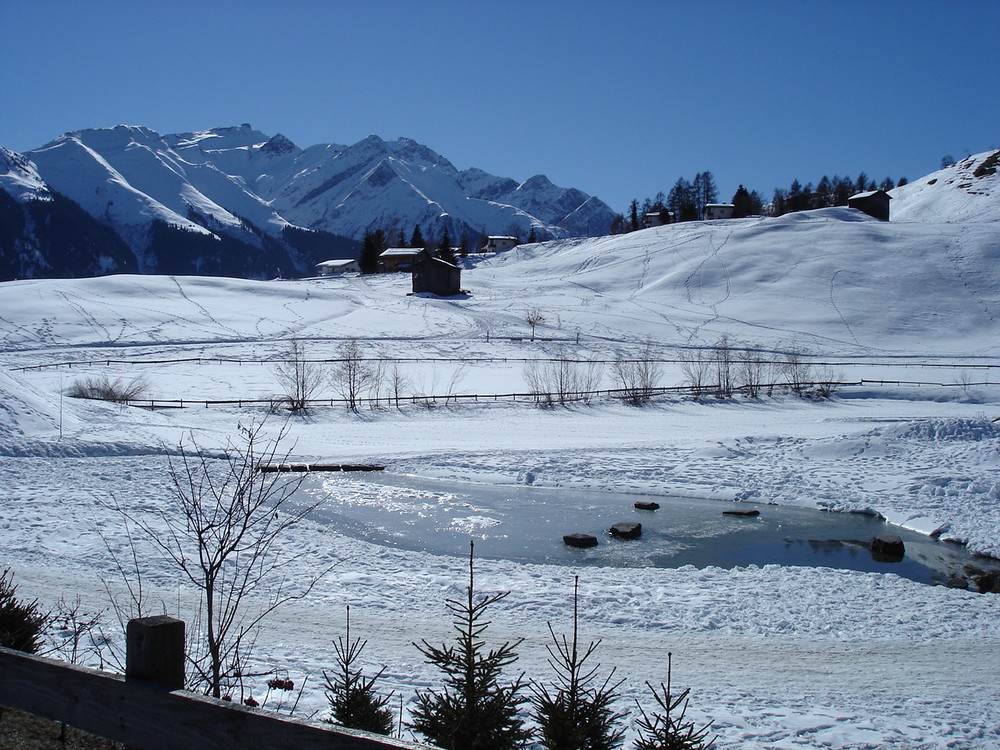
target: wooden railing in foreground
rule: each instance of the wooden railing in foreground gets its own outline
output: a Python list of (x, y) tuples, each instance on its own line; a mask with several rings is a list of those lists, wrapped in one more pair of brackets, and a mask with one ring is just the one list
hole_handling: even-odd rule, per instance
[(153, 750), (252, 750), (267, 748), (293, 748), (305, 750), (430, 750), (427, 746), (383, 736), (289, 717), (143, 681), (105, 673), (0, 647), (0, 705), (28, 712), (134, 748)]

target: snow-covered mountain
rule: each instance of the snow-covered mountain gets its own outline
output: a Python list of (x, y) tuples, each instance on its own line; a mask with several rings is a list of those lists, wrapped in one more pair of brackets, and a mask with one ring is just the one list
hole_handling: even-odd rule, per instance
[(520, 184), (510, 178), (495, 177), (475, 168), (460, 172), (445, 157), (406, 137), (387, 142), (374, 134), (351, 146), (329, 144), (300, 149), (282, 135), (266, 136), (245, 125), (235, 128), (225, 128), (163, 137), (180, 156), (193, 163), (211, 164), (228, 175), (238, 177), (247, 188), (263, 198), (286, 219), (298, 225), (360, 239), (367, 230), (393, 227), (408, 233), (418, 224), (426, 235), (440, 235), (446, 227), (456, 240), (463, 233), (477, 239), (481, 233), (515, 232), (526, 236), (532, 226), (539, 237), (552, 238), (580, 235), (596, 236), (607, 232), (615, 213), (603, 202), (578, 190), (557, 187), (541, 174)]
[[(126, 270), (261, 277), (308, 272), (315, 262), (332, 257), (357, 256), (360, 238), (370, 229), (384, 229), (391, 238), (420, 226), (426, 237), (439, 237), (446, 229), (457, 243), (463, 236), (471, 247), (484, 232), (527, 235), (532, 228), (541, 239), (606, 233), (615, 214), (606, 204), (575, 189), (558, 188), (541, 174), (521, 184), (474, 169), (460, 172), (446, 158), (409, 139), (386, 141), (373, 135), (352, 146), (323, 144), (301, 149), (280, 133), (271, 137), (246, 125), (164, 136), (144, 127), (126, 126), (70, 132), (21, 156), (5, 150), (0, 165), (0, 188), (21, 205), (57, 193), (79, 205), (91, 218), (117, 233), (135, 256), (129, 265), (97, 264), (110, 272)], [(47, 275), (52, 267), (22, 262), (3, 277)], [(93, 258), (81, 258), (80, 274), (93, 271)], [(19, 237), (19, 245), (33, 245), (30, 236)]]
[(113, 229), (97, 220), (81, 208), (78, 203), (51, 189), (40, 176), (34, 164), (24, 156), (0, 148), (0, 279), (32, 277), (71, 277), (136, 272), (138, 267), (135, 255)]

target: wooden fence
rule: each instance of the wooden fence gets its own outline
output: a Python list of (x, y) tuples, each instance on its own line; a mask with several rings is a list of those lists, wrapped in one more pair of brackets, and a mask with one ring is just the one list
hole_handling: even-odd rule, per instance
[[(318, 722), (294, 719), (289, 716), (206, 697), (169, 686), (177, 676), (172, 657), (164, 659), (156, 632), (159, 622), (153, 628), (133, 627), (134, 620), (129, 624), (127, 676), (114, 675), (0, 647), (0, 705), (34, 714), (134, 748), (153, 750), (262, 750), (266, 748), (294, 748), (304, 750), (431, 750), (429, 746)], [(170, 618), (144, 618), (150, 620), (181, 622)], [(183, 630), (179, 644), (183, 660)]]
[[(458, 393), (411, 395), (345, 398), (320, 398), (303, 400), (303, 407), (368, 407), (372, 408), (399, 407), (407, 404), (429, 406), (469, 403), (511, 402), (534, 403), (545, 405), (590, 401), (602, 398), (632, 401), (637, 391), (642, 391), (640, 402), (660, 396), (681, 396), (712, 397), (719, 394), (720, 388), (716, 383), (700, 386), (687, 385), (643, 388), (605, 389), (588, 391), (556, 392), (531, 391), (498, 393)], [(800, 392), (827, 388), (834, 390), (850, 387), (929, 387), (962, 388), (995, 386), (999, 383), (989, 381), (954, 383), (943, 382), (862, 379), (854, 381), (830, 380), (802, 382), (780, 382), (755, 384), (752, 390), (760, 394), (784, 390)], [(275, 396), (267, 398), (247, 398), (206, 400), (186, 398), (173, 399), (155, 398), (126, 399), (118, 402), (124, 405), (151, 409), (231, 407), (263, 407), (274, 410), (283, 408), (287, 401), (284, 397)], [(731, 387), (731, 395), (745, 394), (752, 389), (744, 384)]]

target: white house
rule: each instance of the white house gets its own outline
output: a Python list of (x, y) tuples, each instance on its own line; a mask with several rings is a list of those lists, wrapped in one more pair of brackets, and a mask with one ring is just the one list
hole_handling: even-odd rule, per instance
[(520, 244), (520, 240), (516, 237), (508, 236), (488, 236), (486, 243), (483, 247), (480, 252), (494, 252), (509, 249)]
[(735, 208), (733, 204), (706, 204), (704, 207), (704, 220), (727, 219), (732, 218)]
[(314, 267), (318, 275), (325, 276), (353, 272), (360, 273), (360, 267), (357, 260), (351, 259), (334, 259), (317, 263)]

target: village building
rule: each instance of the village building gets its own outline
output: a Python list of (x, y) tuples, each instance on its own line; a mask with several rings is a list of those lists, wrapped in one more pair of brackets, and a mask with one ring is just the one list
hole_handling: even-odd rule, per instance
[(877, 219), (884, 221), (889, 221), (890, 208), (889, 204), (891, 197), (882, 189), (859, 193), (848, 198), (848, 207), (857, 209)]
[(360, 267), (358, 261), (353, 259), (334, 259), (317, 263), (314, 267), (318, 275), (323, 276), (336, 275), (353, 272), (360, 273)]
[(516, 237), (508, 236), (488, 236), (485, 245), (481, 248), (480, 252), (494, 252), (509, 249), (520, 244), (520, 240)]
[(461, 290), (461, 269), (457, 266), (435, 256), (431, 251), (425, 249), (418, 252), (412, 263), (412, 293), (429, 293), (441, 296), (450, 296), (459, 294)]
[(397, 248), (389, 248), (382, 252), (379, 257), (379, 272), (409, 271), (414, 259), (421, 250), (418, 248)]
[(706, 204), (704, 207), (704, 220), (728, 219), (732, 218), (736, 207), (732, 204)]
[(643, 228), (647, 228), (659, 226), (667, 224), (674, 223), (676, 219), (674, 212), (664, 209), (647, 212), (642, 216), (642, 224)]

